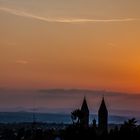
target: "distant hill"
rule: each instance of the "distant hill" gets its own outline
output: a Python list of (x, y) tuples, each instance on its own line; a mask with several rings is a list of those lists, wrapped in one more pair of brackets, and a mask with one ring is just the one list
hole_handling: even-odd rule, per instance
[[(55, 123), (72, 123), (70, 114), (64, 114), (60, 113), (59, 115), (59, 113), (55, 114), (51, 113), (40, 113), (24, 112), (0, 112), (0, 123), (11, 123), (28, 122), (32, 122), (33, 120), (33, 116), (35, 117), (36, 121), (40, 122)], [(115, 116), (109, 116), (109, 123), (112, 124), (118, 124), (122, 123), (129, 118), (127, 117), (121, 116), (117, 116), (113, 115)], [(97, 120), (97, 115), (90, 115), (90, 124), (94, 118)]]

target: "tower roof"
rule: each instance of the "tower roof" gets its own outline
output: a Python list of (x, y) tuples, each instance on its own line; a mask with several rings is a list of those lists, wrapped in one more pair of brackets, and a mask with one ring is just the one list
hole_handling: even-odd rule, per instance
[(100, 111), (105, 112), (103, 111), (107, 112), (107, 109), (104, 98), (103, 96), (102, 100), (99, 110)]
[(87, 103), (85, 96), (81, 107), (81, 111), (85, 112), (89, 112), (88, 106)]

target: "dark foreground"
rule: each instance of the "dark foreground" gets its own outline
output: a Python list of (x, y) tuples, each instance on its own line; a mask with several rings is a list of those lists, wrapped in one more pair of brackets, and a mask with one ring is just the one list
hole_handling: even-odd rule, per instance
[(31, 123), (5, 124), (0, 124), (0, 140), (103, 140), (107, 139), (110, 140), (129, 139), (135, 140), (140, 139), (140, 126), (138, 125), (136, 125), (136, 121), (133, 119), (132, 119), (125, 122), (118, 128), (117, 126), (109, 131), (110, 132), (100, 132), (96, 126), (94, 125), (93, 125), (88, 128), (83, 128), (78, 125), (69, 125), (59, 124), (61, 125), (54, 124), (48, 125), (50, 124), (38, 123)]

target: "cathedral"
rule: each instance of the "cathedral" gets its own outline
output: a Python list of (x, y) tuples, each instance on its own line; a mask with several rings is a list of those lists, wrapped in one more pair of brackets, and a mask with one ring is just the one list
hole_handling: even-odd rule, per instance
[[(107, 132), (108, 128), (108, 112), (105, 102), (104, 98), (103, 96), (101, 103), (101, 104), (98, 111), (98, 130), (100, 133), (104, 133)], [(89, 126), (89, 111), (87, 103), (85, 96), (81, 107), (81, 111), (83, 115), (83, 117), (81, 119), (81, 126), (85, 128), (88, 128)]]

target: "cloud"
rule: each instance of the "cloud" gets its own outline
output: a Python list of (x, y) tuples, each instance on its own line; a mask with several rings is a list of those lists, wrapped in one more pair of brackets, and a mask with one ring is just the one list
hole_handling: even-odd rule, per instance
[(126, 18), (110, 19), (88, 19), (84, 18), (86, 19), (82, 18), (59, 18), (61, 17), (54, 18), (50, 18), (39, 16), (34, 14), (19, 10), (5, 7), (0, 7), (0, 11), (6, 12), (10, 14), (24, 17), (38, 20), (46, 22), (62, 23), (107, 23), (120, 22), (124, 22), (139, 21), (140, 19), (136, 18)]
[(117, 46), (116, 45), (116, 44), (110, 42), (109, 44), (108, 42), (108, 46), (113, 47)]
[(16, 63), (19, 64), (25, 65), (29, 63), (28, 61), (24, 60), (17, 60)]

